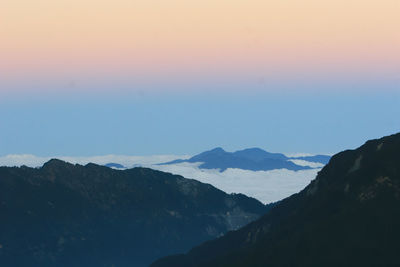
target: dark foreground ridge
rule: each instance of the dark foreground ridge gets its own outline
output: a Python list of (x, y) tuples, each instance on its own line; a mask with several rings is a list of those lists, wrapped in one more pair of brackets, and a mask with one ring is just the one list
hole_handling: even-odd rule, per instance
[(400, 142), (400, 133), (377, 140), (369, 141), (358, 149), (345, 151), (334, 156), (327, 166), (323, 168), (314, 181), (302, 191), (282, 201), (263, 217), (239, 230), (231, 232), (216, 240), (208, 242), (191, 250), (188, 254), (167, 257), (154, 263), (151, 267), (182, 266), (343, 266), (400, 266), (400, 260)]
[(57, 160), (51, 160), (42, 167), (37, 169), (25, 167), (17, 168), (0, 167), (0, 267), (33, 267), (116, 266), (147, 266), (157, 258), (171, 254), (186, 252), (192, 247), (203, 242), (220, 236), (230, 230), (236, 229), (258, 218), (269, 208), (256, 200), (242, 195), (229, 195), (209, 185), (175, 175), (143, 168), (137, 168), (121, 171), (93, 164), (84, 166), (71, 164)]

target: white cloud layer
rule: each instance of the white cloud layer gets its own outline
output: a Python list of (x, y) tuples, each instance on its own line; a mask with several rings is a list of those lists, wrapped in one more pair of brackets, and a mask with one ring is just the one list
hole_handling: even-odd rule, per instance
[(254, 197), (264, 203), (271, 203), (282, 199), (300, 191), (314, 179), (320, 169), (305, 170), (297, 171), (292, 171), (285, 169), (280, 169), (268, 171), (254, 171), (238, 169), (228, 169), (224, 172), (220, 172), (216, 169), (208, 170), (197, 168), (201, 163), (179, 163), (181, 164), (169, 165), (147, 166), (162, 171), (181, 175), (187, 178), (195, 179), (204, 183), (208, 183), (228, 193), (242, 193), (248, 196)]
[(316, 162), (312, 162), (308, 161), (295, 159), (290, 159), (292, 160), (288, 160), (290, 161), (296, 164), (296, 165), (303, 166), (308, 166), (312, 168), (321, 168), (325, 165), (324, 164)]

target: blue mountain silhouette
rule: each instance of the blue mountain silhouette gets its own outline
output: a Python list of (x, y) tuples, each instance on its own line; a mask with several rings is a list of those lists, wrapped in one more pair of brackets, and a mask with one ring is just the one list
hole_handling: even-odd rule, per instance
[(322, 155), (303, 157), (292, 157), (290, 158), (280, 153), (271, 153), (258, 148), (251, 148), (229, 153), (220, 147), (218, 147), (211, 150), (196, 155), (189, 159), (185, 160), (180, 159), (160, 164), (163, 165), (176, 164), (186, 162), (192, 163), (201, 162), (200, 169), (218, 169), (222, 172), (229, 168), (236, 168), (255, 171), (265, 171), (277, 169), (285, 169), (297, 171), (302, 170), (311, 169), (311, 167), (298, 165), (288, 160), (291, 159), (299, 159), (326, 164), (329, 160), (329, 156)]

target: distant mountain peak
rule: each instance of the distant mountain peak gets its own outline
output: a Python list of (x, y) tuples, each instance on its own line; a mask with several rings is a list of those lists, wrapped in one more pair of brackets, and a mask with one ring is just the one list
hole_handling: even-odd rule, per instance
[(283, 154), (279, 153), (274, 153), (268, 152), (260, 148), (254, 147), (237, 151), (233, 153), (234, 155), (242, 157), (256, 161), (262, 161), (266, 159), (269, 159), (286, 161), (289, 159)]
[(221, 147), (216, 147), (216, 148), (209, 150), (203, 153), (226, 153), (226, 151)]
[(180, 159), (161, 164), (162, 165), (173, 164), (177, 164), (186, 162), (191, 163), (201, 163), (198, 168), (205, 169), (218, 169), (222, 172), (229, 168), (257, 171), (265, 171), (277, 169), (285, 169), (297, 171), (300, 170), (312, 169), (308, 166), (301, 166), (289, 161), (289, 158), (280, 153), (271, 153), (263, 150), (263, 149), (255, 147), (241, 150), (234, 152), (228, 152), (219, 146), (213, 149), (194, 156), (189, 159), (185, 160)]
[(127, 168), (123, 165), (118, 163), (108, 163), (103, 166), (105, 166), (111, 168), (122, 169)]
[(268, 153), (268, 152), (260, 148), (256, 147), (250, 147), (252, 148), (248, 148), (237, 151), (235, 152), (257, 152)]

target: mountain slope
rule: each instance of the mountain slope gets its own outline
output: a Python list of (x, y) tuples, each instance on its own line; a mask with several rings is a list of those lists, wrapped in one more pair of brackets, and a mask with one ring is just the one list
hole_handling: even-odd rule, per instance
[(282, 201), (268, 213), (258, 220), (237, 231), (231, 232), (216, 240), (208, 242), (191, 250), (188, 254), (167, 257), (154, 263), (152, 267), (177, 266), (378, 266), (399, 265), (400, 215), (400, 133), (377, 140), (369, 141), (358, 149), (345, 151), (334, 156), (318, 175), (316, 179), (302, 191)]
[(255, 200), (242, 195), (229, 195), (209, 185), (175, 175), (142, 168), (137, 168), (121, 171), (93, 164), (84, 166), (74, 165), (57, 160), (51, 160), (41, 168), (0, 168), (0, 237), (0, 266), (37, 266), (145, 266), (159, 257), (174, 253), (182, 253), (197, 244), (222, 235), (229, 230), (237, 229), (265, 213), (268, 208)]
[(162, 165), (184, 163), (182, 162), (197, 163), (201, 163), (198, 168), (205, 169), (218, 169), (222, 172), (229, 168), (233, 168), (256, 171), (265, 171), (277, 169), (283, 169), (294, 170), (294, 171), (310, 169), (310, 167), (297, 165), (289, 160), (285, 155), (277, 153), (270, 153), (258, 148), (254, 148), (233, 152), (227, 152), (220, 148), (216, 148), (197, 155), (187, 160), (176, 160), (161, 164)]

